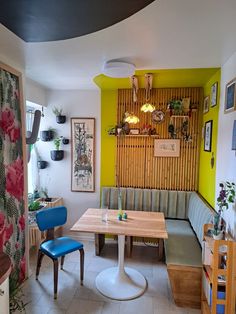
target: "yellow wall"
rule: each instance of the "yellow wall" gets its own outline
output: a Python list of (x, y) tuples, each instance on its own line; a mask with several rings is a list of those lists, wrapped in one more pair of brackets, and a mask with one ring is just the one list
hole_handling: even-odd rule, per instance
[(210, 79), (204, 86), (204, 97), (211, 94), (211, 85), (218, 81), (218, 86), (217, 105), (211, 108), (211, 97), (210, 97), (209, 110), (207, 113), (203, 114), (202, 123), (202, 127), (204, 127), (206, 121), (213, 120), (212, 139), (212, 145), (211, 152), (204, 151), (204, 140), (202, 137), (201, 144), (200, 152), (199, 175), (199, 186), (198, 190), (201, 195), (214, 207), (215, 201), (215, 187), (216, 165), (216, 159), (214, 161), (214, 166), (215, 167), (211, 168), (211, 162), (212, 154), (214, 154), (214, 158), (216, 158), (217, 143), (218, 118), (219, 107), (220, 95), (220, 78), (221, 72), (219, 69)]
[[(107, 130), (111, 127), (116, 125), (118, 88), (130, 88), (130, 79), (116, 79), (105, 77), (104, 75), (100, 75), (94, 78), (95, 83), (101, 88), (101, 186), (115, 186), (116, 164), (116, 136), (109, 136)], [(143, 80), (144, 74), (149, 72), (154, 74), (154, 87), (170, 87), (203, 86), (205, 95), (210, 95), (210, 91), (212, 84), (216, 81), (218, 81), (218, 101), (217, 106), (210, 108), (209, 112), (203, 115), (203, 122), (213, 119), (212, 151), (216, 157), (216, 143), (218, 118), (220, 83), (220, 70), (216, 68), (211, 68), (209, 69), (188, 69), (166, 70), (144, 71), (136, 71), (136, 75), (138, 75), (139, 85), (142, 88), (144, 84)], [(216, 163), (212, 170), (210, 165), (211, 153), (203, 151), (203, 141), (201, 144), (199, 172), (199, 191), (208, 202), (212, 205), (214, 205), (215, 190), (215, 169)]]
[(115, 171), (116, 149), (116, 137), (108, 135), (108, 129), (111, 127), (116, 125), (117, 107), (117, 100), (118, 90), (102, 90), (101, 93), (101, 186), (115, 186)]

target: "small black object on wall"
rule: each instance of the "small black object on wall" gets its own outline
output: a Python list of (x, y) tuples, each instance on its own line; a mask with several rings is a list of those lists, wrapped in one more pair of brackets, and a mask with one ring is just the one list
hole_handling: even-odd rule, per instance
[(40, 139), (43, 141), (51, 141), (53, 139), (54, 135), (54, 134), (53, 130), (43, 130), (45, 131), (41, 131), (40, 134)]
[(48, 161), (41, 161), (41, 160), (37, 162), (38, 168), (39, 169), (43, 169), (47, 168), (48, 163), (46, 162)]
[(51, 159), (54, 161), (59, 161), (63, 159), (64, 157), (64, 151), (62, 150), (53, 150), (49, 153), (51, 154)]
[(65, 145), (69, 144), (69, 139), (65, 138), (63, 138), (62, 141), (63, 144)]
[(56, 116), (56, 122), (59, 124), (64, 124), (66, 121), (66, 116), (64, 115), (60, 115)]

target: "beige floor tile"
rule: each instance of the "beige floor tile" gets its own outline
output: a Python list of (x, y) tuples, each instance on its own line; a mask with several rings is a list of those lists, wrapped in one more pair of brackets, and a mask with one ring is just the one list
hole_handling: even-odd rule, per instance
[(101, 314), (103, 308), (104, 302), (93, 301), (89, 300), (76, 299), (74, 298), (69, 307), (66, 313), (69, 314)]
[(102, 309), (102, 314), (120, 314), (120, 304), (111, 303), (105, 302)]
[(150, 297), (146, 296), (142, 296), (138, 298), (133, 300), (127, 301), (122, 301), (120, 304), (120, 314), (124, 313), (127, 314), (153, 314), (153, 299)]

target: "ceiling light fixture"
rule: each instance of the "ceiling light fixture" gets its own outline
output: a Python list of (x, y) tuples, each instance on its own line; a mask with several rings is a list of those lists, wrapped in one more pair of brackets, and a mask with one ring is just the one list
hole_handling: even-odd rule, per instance
[(129, 77), (133, 75), (135, 71), (135, 65), (131, 63), (120, 61), (109, 61), (105, 63), (103, 67), (102, 73), (109, 77), (116, 78), (124, 78)]
[(135, 115), (133, 113), (125, 112), (125, 115), (124, 122), (128, 122), (130, 124), (137, 124), (139, 122), (139, 118)]
[(152, 90), (153, 75), (149, 73), (150, 74), (145, 74), (145, 93), (146, 103), (142, 105), (141, 110), (142, 111), (146, 113), (149, 112), (153, 112), (155, 110), (155, 106), (153, 105), (149, 102), (150, 98), (151, 88)]

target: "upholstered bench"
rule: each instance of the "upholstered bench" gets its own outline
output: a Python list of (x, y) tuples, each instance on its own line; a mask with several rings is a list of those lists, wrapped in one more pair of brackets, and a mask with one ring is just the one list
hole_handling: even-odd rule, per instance
[(170, 280), (173, 295), (175, 302), (178, 306), (182, 306), (200, 308), (201, 293), (202, 253), (201, 247), (203, 235), (203, 225), (210, 222), (212, 219), (213, 212), (209, 206), (201, 199), (197, 193), (193, 192), (190, 197), (188, 205), (188, 221), (180, 220), (166, 220), (168, 234), (168, 238), (165, 242), (165, 251), (167, 268)]
[[(201, 269), (202, 265), (201, 256), (201, 247), (203, 232), (203, 225), (212, 221), (213, 211), (209, 205), (195, 192), (179, 191), (157, 190), (153, 189), (121, 188), (122, 198), (122, 209), (127, 210), (160, 211), (165, 214), (168, 237), (164, 244), (167, 268), (170, 280), (173, 295), (175, 302), (178, 306), (183, 306), (196, 308), (200, 308), (201, 290)], [(112, 187), (102, 187), (101, 205), (114, 209), (118, 208), (118, 188)], [(96, 252), (98, 255), (104, 244), (104, 235), (96, 235)], [(132, 248), (132, 238), (127, 238), (128, 254)]]

